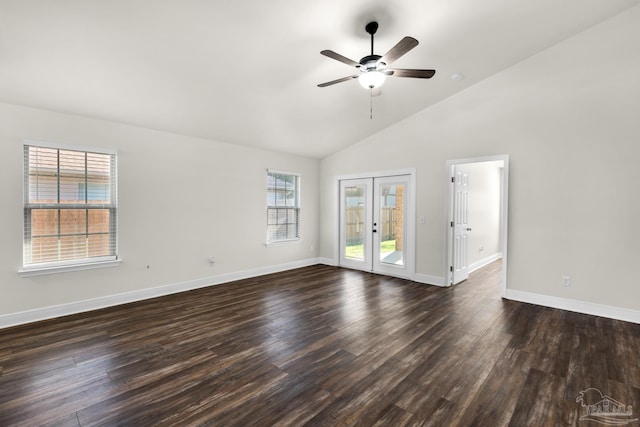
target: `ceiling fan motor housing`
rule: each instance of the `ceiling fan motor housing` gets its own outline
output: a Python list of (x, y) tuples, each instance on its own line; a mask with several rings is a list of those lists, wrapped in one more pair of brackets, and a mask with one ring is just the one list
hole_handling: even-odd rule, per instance
[(359, 62), (361, 71), (365, 72), (384, 69), (383, 68), (387, 65), (383, 62), (379, 62), (382, 56), (378, 55), (369, 55), (362, 58)]

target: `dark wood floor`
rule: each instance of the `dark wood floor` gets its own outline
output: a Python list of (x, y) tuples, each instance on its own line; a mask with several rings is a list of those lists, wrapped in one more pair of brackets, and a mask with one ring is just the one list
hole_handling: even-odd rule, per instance
[(586, 409), (576, 400), (582, 390), (593, 388), (625, 405), (633, 405), (633, 418), (640, 416), (640, 325), (501, 300), (499, 281), (499, 261), (473, 274), (468, 281), (454, 288), (439, 288), (397, 279), (320, 265), (0, 331), (0, 426), (27, 425), (83, 426), (98, 425), (357, 425), (512, 426), (603, 425), (580, 419)]

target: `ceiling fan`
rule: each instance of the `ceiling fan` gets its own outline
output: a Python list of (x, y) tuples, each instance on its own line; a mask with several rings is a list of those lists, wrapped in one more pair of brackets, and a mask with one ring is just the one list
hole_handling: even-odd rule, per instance
[(383, 56), (374, 54), (374, 35), (378, 28), (378, 23), (374, 21), (367, 24), (365, 27), (366, 32), (370, 34), (371, 38), (371, 54), (364, 57), (357, 62), (330, 50), (324, 50), (320, 52), (323, 55), (349, 65), (357, 68), (359, 72), (353, 75), (323, 83), (316, 85), (319, 87), (325, 87), (353, 79), (358, 78), (360, 84), (367, 89), (372, 89), (379, 88), (384, 82), (387, 76), (415, 78), (429, 79), (435, 74), (435, 70), (421, 69), (407, 69), (387, 68), (390, 64), (418, 45), (418, 41), (414, 38), (410, 37), (405, 37)]

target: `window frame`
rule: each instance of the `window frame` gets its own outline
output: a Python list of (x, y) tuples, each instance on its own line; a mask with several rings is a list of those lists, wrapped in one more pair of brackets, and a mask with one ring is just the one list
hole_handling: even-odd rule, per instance
[[(22, 228), (23, 233), (22, 250), (22, 268), (17, 272), (24, 277), (62, 272), (108, 267), (119, 265), (121, 261), (118, 256), (118, 237), (117, 216), (118, 208), (117, 185), (117, 163), (118, 159), (117, 150), (32, 140), (22, 140), (23, 169), (23, 194), (22, 217), (23, 221)], [(109, 180), (109, 187), (111, 204), (91, 205), (86, 203), (78, 205), (55, 203), (29, 203), (30, 184), (29, 179), (29, 164), (26, 158), (28, 147), (34, 147), (57, 150), (70, 151), (75, 151), (87, 154), (111, 155), (111, 160)], [(61, 209), (101, 209), (109, 211), (109, 219), (110, 251), (113, 255), (71, 259), (67, 260), (27, 263), (27, 246), (31, 241), (30, 219), (33, 209), (56, 208)], [(58, 183), (55, 190), (59, 192), (60, 183)]]
[[(302, 239), (301, 234), (301, 174), (287, 171), (271, 169), (267, 169), (266, 172), (267, 183), (266, 212), (266, 239), (265, 246), (288, 244), (301, 242)], [(296, 216), (296, 224), (297, 236), (292, 238), (286, 238), (276, 239), (270, 238), (269, 225), (269, 212), (273, 209), (294, 209)], [(283, 175), (295, 177), (295, 199), (295, 206), (282, 206), (271, 204), (269, 202), (270, 189), (269, 184), (269, 177), (271, 174), (276, 175)]]

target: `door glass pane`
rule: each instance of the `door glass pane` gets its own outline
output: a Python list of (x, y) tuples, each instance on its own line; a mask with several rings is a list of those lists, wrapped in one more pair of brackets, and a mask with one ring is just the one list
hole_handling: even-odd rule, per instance
[(379, 207), (380, 206), (378, 231), (380, 244), (380, 262), (386, 264), (398, 265), (400, 266), (404, 265), (404, 196), (405, 184), (381, 184), (379, 189), (380, 199)]
[(345, 237), (344, 245), (346, 258), (364, 261), (365, 257), (364, 251), (365, 233), (365, 223), (366, 217), (365, 213), (366, 195), (366, 185), (345, 186), (344, 199)]

